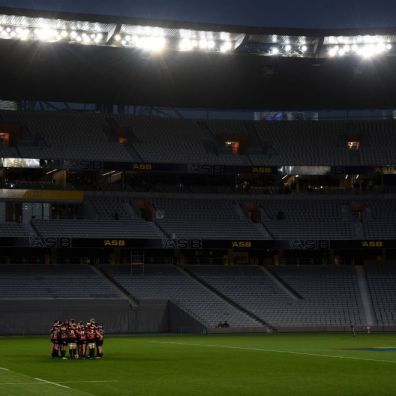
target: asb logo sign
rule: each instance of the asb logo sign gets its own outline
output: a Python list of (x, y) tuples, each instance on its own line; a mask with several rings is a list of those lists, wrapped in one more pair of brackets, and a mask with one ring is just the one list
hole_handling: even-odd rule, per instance
[(37, 248), (71, 248), (72, 246), (72, 239), (70, 238), (29, 238), (29, 243), (30, 247)]
[(327, 240), (292, 240), (294, 241), (290, 241), (290, 247), (291, 249), (300, 250), (314, 250), (329, 249), (330, 247), (330, 242)]
[(233, 241), (232, 244), (232, 248), (251, 248), (252, 246), (252, 242), (250, 241)]
[(362, 241), (362, 247), (367, 248), (382, 248), (383, 246), (383, 241)]
[(124, 247), (126, 245), (125, 240), (104, 240), (104, 246), (107, 247)]
[(202, 249), (202, 240), (196, 239), (192, 240), (182, 239), (165, 239), (163, 240), (162, 241), (162, 247), (166, 249)]

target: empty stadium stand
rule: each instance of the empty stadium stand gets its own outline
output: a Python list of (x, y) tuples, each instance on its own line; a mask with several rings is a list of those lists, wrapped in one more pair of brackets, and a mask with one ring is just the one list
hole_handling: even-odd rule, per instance
[[(262, 221), (269, 230), (275, 239), (315, 239), (318, 237), (325, 239), (355, 239), (352, 214), (349, 206), (347, 202), (338, 200), (304, 200), (299, 199), (295, 200), (289, 199), (279, 200), (273, 200), (260, 201), (259, 205), (263, 214)], [(281, 218), (278, 217), (279, 212), (283, 214)]]
[(379, 325), (386, 326), (395, 326), (396, 322), (396, 298), (395, 294), (396, 286), (396, 270), (393, 263), (372, 263), (365, 266), (368, 284), (377, 321)]
[(98, 275), (90, 267), (81, 265), (73, 266), (17, 265), (0, 265), (0, 299), (48, 299), (59, 298), (63, 299), (68, 298), (89, 298), (93, 299), (98, 298), (120, 298), (120, 294)]
[(164, 299), (173, 301), (186, 311), (209, 327), (215, 328), (220, 321), (228, 321), (231, 327), (261, 328), (264, 332), (268, 328), (250, 316), (235, 307), (174, 266), (165, 265), (151, 266), (146, 264), (144, 275), (140, 274), (132, 274), (130, 267), (126, 266), (110, 267), (104, 267), (104, 270), (113, 277), (121, 286), (129, 291), (131, 295), (138, 300), (151, 299)]
[(162, 236), (154, 224), (138, 218), (126, 221), (124, 220), (117, 221), (113, 220), (70, 220), (66, 219), (62, 220), (33, 220), (32, 223), (40, 237), (54, 237), (77, 238), (120, 238), (153, 239), (161, 238)]
[(4, 122), (15, 124), (24, 129), (26, 134), (31, 135), (27, 145), (23, 140), (18, 146), (18, 150), (23, 158), (36, 158), (55, 159), (84, 160), (132, 161), (133, 159), (124, 147), (115, 142), (110, 141), (104, 132), (105, 122), (104, 115), (92, 113), (83, 114), (75, 113), (41, 112), (21, 112), (5, 111), (0, 113)]
[(190, 270), (211, 286), (278, 329), (307, 328), (316, 329), (348, 327), (352, 324), (359, 326), (365, 322), (355, 275), (353, 268), (343, 268), (307, 266), (298, 266), (272, 267), (271, 270), (285, 282), (291, 292), (287, 292), (276, 283), (260, 268), (255, 266), (232, 267), (210, 266), (189, 266)]
[(236, 239), (240, 238), (251, 239), (270, 239), (269, 234), (248, 219), (241, 210), (238, 202), (233, 201), (193, 200), (184, 200), (156, 199), (152, 201), (157, 211), (162, 213), (164, 217), (157, 220), (158, 224), (172, 237), (179, 238), (225, 239)]
[[(396, 143), (395, 137), (396, 122), (392, 120), (358, 121), (207, 121), (154, 117), (135, 117), (127, 115), (113, 115), (109, 124), (109, 117), (99, 113), (24, 112), (10, 111), (1, 111), (0, 118), (2, 122), (18, 126), (23, 132), (16, 143), (18, 147), (1, 147), (0, 154), (5, 157), (14, 157), (81, 160), (116, 161), (125, 162), (136, 161), (174, 163), (190, 163), (236, 165), (294, 165), (319, 166), (366, 165), (376, 166), (393, 162), (393, 148)], [(224, 139), (239, 140), (243, 149), (241, 154), (227, 153), (224, 149)], [(113, 124), (126, 130), (126, 144), (120, 144), (113, 132), (108, 132)], [(352, 138), (359, 140), (360, 148), (358, 152), (352, 152), (347, 149), (346, 142)]]

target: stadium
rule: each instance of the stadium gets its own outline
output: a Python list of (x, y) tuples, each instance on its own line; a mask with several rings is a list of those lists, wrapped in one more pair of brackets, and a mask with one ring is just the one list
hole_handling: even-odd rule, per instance
[[(396, 311), (396, 29), (333, 29), (261, 28), (5, 8), (0, 11), (0, 395), (265, 395), (369, 395), (394, 394)], [(49, 332), (55, 320), (71, 320), (103, 325), (105, 337), (103, 359), (101, 353), (80, 360), (64, 354), (51, 356)]]

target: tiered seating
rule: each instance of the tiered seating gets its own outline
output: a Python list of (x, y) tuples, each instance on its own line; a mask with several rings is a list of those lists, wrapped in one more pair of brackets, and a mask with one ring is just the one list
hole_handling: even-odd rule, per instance
[(32, 236), (32, 231), (29, 229), (23, 224), (8, 222), (4, 223), (0, 223), (0, 237), (16, 237), (23, 238), (21, 237), (27, 238), (31, 236)]
[[(285, 200), (271, 200), (261, 201), (260, 205), (265, 215), (262, 220), (265, 225), (276, 239), (355, 239), (351, 211), (342, 211), (342, 207), (349, 205), (344, 201), (321, 200), (283, 199)], [(279, 212), (283, 212), (284, 218), (280, 220), (276, 217)]]
[(152, 201), (157, 211), (164, 211), (164, 218), (157, 220), (158, 224), (171, 236), (177, 238), (181, 238), (224, 239), (263, 239), (264, 237), (259, 232), (255, 224), (241, 214), (237, 213), (238, 204), (231, 201), (215, 200), (182, 200), (178, 199), (172, 200), (160, 199), (156, 199)]
[(349, 153), (346, 149), (345, 141), (340, 136), (345, 130), (345, 122), (339, 122), (297, 121), (262, 121), (255, 124), (257, 132), (262, 141), (263, 145), (269, 147), (268, 154), (251, 154), (250, 157), (254, 163), (272, 165), (311, 165), (315, 166), (324, 165), (346, 165), (350, 163)]
[(104, 132), (105, 123), (104, 116), (100, 114), (88, 113), (81, 114), (77, 113), (35, 112), (31, 113), (25, 112), (15, 112), (9, 111), (2, 113), (4, 121), (14, 123), (28, 128), (31, 134), (38, 136), (43, 140), (36, 145), (22, 145), (18, 147), (22, 156), (28, 158), (60, 159), (81, 160), (118, 161), (132, 161), (132, 157), (128, 154), (127, 150), (116, 142), (110, 142)]
[(396, 147), (396, 122), (392, 120), (388, 120), (386, 121), (364, 122), (364, 121), (356, 123), (356, 130), (360, 133), (362, 144), (360, 152), (361, 160), (361, 165), (372, 165), (376, 166), (386, 164), (393, 164), (395, 156), (393, 148)]
[(380, 200), (366, 200), (365, 203), (366, 207), (363, 225), (367, 238), (382, 239), (396, 239), (396, 200), (384, 198)]
[(277, 274), (303, 298), (292, 305), (292, 308), (284, 316), (284, 323), (289, 326), (303, 325), (318, 326), (339, 326), (360, 325), (364, 324), (364, 317), (362, 305), (358, 287), (357, 278), (353, 267), (332, 267), (310, 266), (285, 266), (281, 267), (273, 267), (272, 270)]
[(154, 224), (142, 219), (137, 218), (129, 220), (68, 220), (34, 220), (32, 223), (39, 234), (43, 237), (85, 238), (124, 238), (147, 239), (158, 239), (162, 238)]
[(106, 280), (95, 273), (90, 267), (81, 265), (77, 266), (11, 265), (0, 265), (0, 299), (23, 299), (46, 298), (119, 298), (117, 293)]
[(396, 324), (396, 296), (395, 292), (396, 288), (396, 269), (393, 263), (382, 264), (378, 263), (377, 264), (367, 265), (366, 268), (366, 275), (371, 295), (372, 301), (378, 324), (383, 326), (394, 325)]
[[(247, 147), (252, 146), (257, 146), (259, 142), (251, 136), (245, 127), (243, 121), (229, 120), (216, 120), (214, 121), (208, 121), (207, 124), (210, 129), (213, 133), (216, 138), (218, 145), (224, 146), (225, 142), (220, 138), (226, 138), (230, 140), (244, 141)], [(219, 150), (219, 157), (224, 164), (236, 165), (240, 164), (244, 165), (249, 164), (247, 157), (244, 155), (237, 155), (230, 153), (225, 153), (224, 151), (224, 147), (221, 147), (223, 150)]]
[[(279, 289), (267, 275), (256, 266), (225, 267), (209, 265), (201, 266), (195, 265), (189, 267), (197, 276), (226, 296), (275, 327), (288, 325), (289, 321), (288, 316), (293, 312), (294, 307), (297, 303), (287, 294), (283, 290)], [(292, 325), (292, 319), (290, 319)]]
[[(393, 162), (394, 154), (392, 149), (396, 144), (396, 122), (392, 120), (382, 121), (292, 121), (260, 121), (249, 124), (239, 121), (207, 121), (209, 129), (201, 128), (196, 120), (149, 117), (135, 117), (124, 115), (113, 115), (115, 123), (123, 127), (131, 128), (133, 139), (125, 146), (121, 145), (105, 132), (109, 127), (104, 114), (94, 113), (23, 112), (1, 111), (1, 117), (4, 122), (26, 127), (31, 141), (21, 139), (18, 148), (22, 156), (28, 158), (43, 158), (112, 161), (139, 161), (173, 163), (230, 164), (247, 164), (252, 163), (258, 165), (298, 165), (315, 166), (368, 165), (375, 166)], [(248, 148), (245, 155), (231, 155), (207, 148), (221, 144), (215, 136), (240, 136), (248, 142)], [(347, 137), (360, 139), (361, 144), (360, 152), (349, 152), (346, 147)], [(13, 148), (0, 147), (0, 156), (18, 157), (18, 152)]]
[(228, 303), (215, 294), (210, 291), (193, 279), (180, 272), (176, 267), (165, 265), (153, 266), (145, 265), (145, 275), (131, 274), (129, 267), (108, 267), (104, 269), (115, 278), (114, 279), (138, 299), (164, 299), (171, 300), (178, 304), (184, 310), (210, 327), (216, 327), (219, 322), (227, 320), (231, 327), (263, 327), (260, 323), (251, 318)]
[(206, 282), (222, 293), (261, 318), (276, 328), (311, 327), (324, 327), (358, 325), (362, 323), (362, 312), (357, 282), (352, 268), (294, 267), (290, 266), (273, 269), (288, 284), (301, 295), (302, 299), (293, 298), (271, 280), (269, 276), (257, 267), (253, 266), (235, 267), (230, 268), (217, 266), (191, 266), (190, 269)]
[(96, 213), (98, 219), (113, 219), (114, 221), (116, 214), (120, 220), (126, 220), (137, 217), (134, 213), (132, 208), (127, 198), (117, 197), (96, 197), (92, 196), (88, 199), (90, 204), (94, 209)]
[(219, 161), (215, 155), (207, 152), (204, 146), (204, 137), (198, 125), (195, 121), (191, 120), (156, 118), (135, 118), (124, 116), (118, 116), (117, 119), (121, 125), (132, 128), (134, 135), (140, 140), (133, 145), (144, 161), (153, 162), (180, 163), (218, 163)]

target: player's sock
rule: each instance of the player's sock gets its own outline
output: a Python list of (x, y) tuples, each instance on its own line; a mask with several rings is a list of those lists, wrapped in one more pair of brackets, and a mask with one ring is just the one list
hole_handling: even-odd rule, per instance
[(95, 349), (94, 351), (94, 349), (90, 349), (89, 352), (89, 356), (90, 358), (94, 358)]
[(65, 350), (61, 350), (61, 357), (64, 358), (66, 353), (66, 351)]

